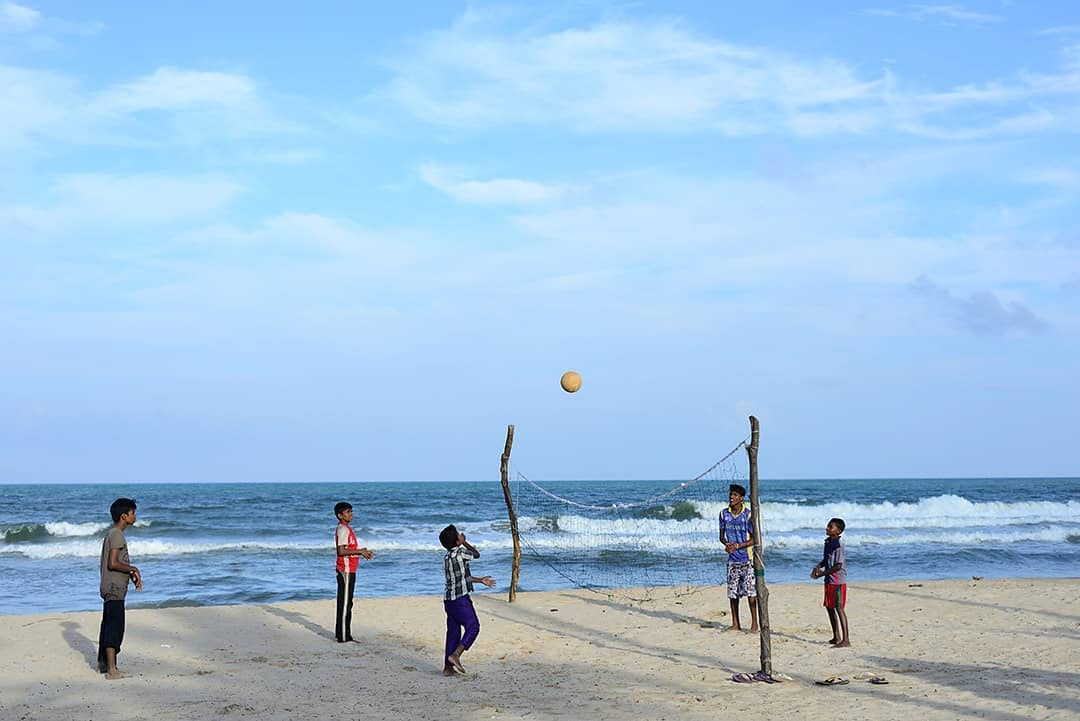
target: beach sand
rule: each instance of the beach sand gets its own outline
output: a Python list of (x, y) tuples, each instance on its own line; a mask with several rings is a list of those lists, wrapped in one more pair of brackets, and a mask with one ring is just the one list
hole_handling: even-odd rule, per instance
[[(333, 643), (333, 600), (254, 606), (128, 610), (126, 641), (118, 663), (127, 678), (108, 682), (95, 671), (99, 612), (0, 616), (0, 717), (3, 721), (250, 719), (582, 719), (645, 720), (718, 718), (928, 720), (981, 718), (1008, 721), (1032, 719), (1080, 719), (1080, 579), (1018, 579), (852, 584), (847, 604), (853, 648), (833, 649), (825, 642), (830, 635), (819, 583), (770, 587), (773, 669), (792, 678), (780, 683), (734, 684), (731, 675), (760, 669), (759, 636), (726, 631), (728, 603), (721, 588), (708, 588), (683, 598), (631, 606), (590, 591), (523, 593), (510, 605), (503, 589), (473, 594), (483, 628), (476, 646), (462, 658), (469, 676), (446, 679), (440, 674), (444, 621), (440, 597), (357, 599), (353, 630), (361, 643)], [(813, 681), (837, 675), (851, 680), (846, 686), (821, 687)], [(864, 678), (874, 673), (888, 678), (888, 685), (870, 685)]]

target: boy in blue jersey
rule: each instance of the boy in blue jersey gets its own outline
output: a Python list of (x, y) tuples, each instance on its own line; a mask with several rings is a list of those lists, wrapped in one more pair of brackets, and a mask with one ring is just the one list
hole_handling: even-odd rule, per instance
[(824, 605), (827, 610), (833, 635), (829, 642), (835, 647), (850, 647), (847, 618), (845, 610), (847, 577), (845, 551), (841, 536), (845, 528), (845, 522), (839, 518), (832, 518), (827, 524), (823, 558), (812, 570), (811, 578), (824, 578), (825, 587), (824, 598)]
[(753, 543), (753, 529), (750, 509), (743, 502), (747, 490), (739, 484), (732, 484), (729, 488), (729, 507), (722, 510), (719, 517), (719, 537), (728, 554), (727, 571), (727, 594), (729, 599), (732, 619), (732, 625), (726, 630), (733, 631), (742, 630), (739, 617), (739, 597), (747, 596), (751, 617), (751, 632), (758, 631), (756, 599), (756, 586), (751, 556)]

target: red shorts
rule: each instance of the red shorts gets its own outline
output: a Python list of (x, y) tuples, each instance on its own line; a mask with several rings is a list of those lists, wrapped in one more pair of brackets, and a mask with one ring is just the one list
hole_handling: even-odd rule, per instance
[(841, 609), (845, 608), (846, 600), (846, 584), (825, 584), (824, 589), (824, 608)]

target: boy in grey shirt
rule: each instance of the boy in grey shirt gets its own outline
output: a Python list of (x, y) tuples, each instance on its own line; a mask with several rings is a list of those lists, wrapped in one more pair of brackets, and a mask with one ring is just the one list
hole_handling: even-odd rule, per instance
[(130, 563), (124, 530), (136, 522), (136, 503), (134, 499), (118, 498), (109, 507), (114, 525), (104, 537), (101, 556), (100, 593), (103, 600), (103, 613), (99, 637), (98, 670), (111, 680), (124, 677), (116, 668), (116, 657), (120, 651), (125, 629), (125, 601), (129, 583), (133, 581), (137, 590), (142, 590), (143, 586), (139, 569)]

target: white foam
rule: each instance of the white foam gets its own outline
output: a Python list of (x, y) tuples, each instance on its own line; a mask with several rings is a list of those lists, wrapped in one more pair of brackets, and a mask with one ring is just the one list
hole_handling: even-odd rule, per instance
[(51, 536), (64, 537), (69, 537), (92, 536), (102, 534), (112, 524), (104, 523), (95, 523), (91, 522), (83, 523), (57, 522), (44, 523), (44, 528)]

